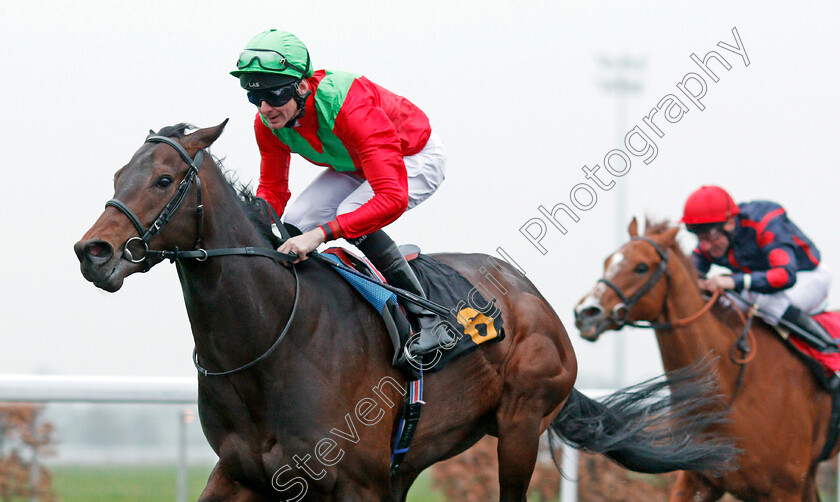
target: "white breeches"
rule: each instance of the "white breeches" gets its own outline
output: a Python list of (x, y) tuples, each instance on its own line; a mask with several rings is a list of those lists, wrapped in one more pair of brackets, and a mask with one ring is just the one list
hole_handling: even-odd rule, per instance
[(811, 271), (801, 271), (796, 274), (796, 283), (791, 287), (773, 294), (764, 294), (744, 291), (743, 296), (759, 305), (760, 310), (766, 314), (761, 317), (771, 324), (776, 324), (790, 305), (794, 305), (805, 313), (814, 314), (825, 309), (831, 280), (831, 276), (825, 266), (819, 266)]
[[(284, 220), (304, 232), (335, 219), (337, 215), (349, 213), (361, 206), (373, 197), (374, 192), (368, 181), (352, 174), (326, 169), (285, 209)], [(406, 168), (409, 199), (407, 209), (411, 209), (431, 196), (444, 180), (446, 163), (444, 147), (436, 133), (432, 132), (426, 146), (417, 154), (404, 158)]]

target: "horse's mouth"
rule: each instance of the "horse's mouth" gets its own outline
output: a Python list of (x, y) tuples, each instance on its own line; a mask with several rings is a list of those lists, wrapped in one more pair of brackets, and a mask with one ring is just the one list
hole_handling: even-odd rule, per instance
[(576, 320), (575, 324), (580, 333), (581, 338), (588, 341), (593, 342), (597, 341), (603, 332), (607, 331), (609, 328), (609, 322), (603, 319), (593, 319), (584, 321)]
[(118, 291), (121, 287), (123, 283), (123, 277), (114, 277), (115, 274), (111, 273), (107, 279), (100, 281), (94, 281), (93, 284), (97, 287), (111, 293)]
[(96, 287), (112, 293), (118, 291), (122, 286), (124, 279), (127, 274), (121, 273), (122, 266), (125, 262), (121, 259), (117, 259), (113, 265), (107, 271), (103, 273), (103, 267), (90, 267), (82, 266), (82, 274), (89, 282), (93, 283)]

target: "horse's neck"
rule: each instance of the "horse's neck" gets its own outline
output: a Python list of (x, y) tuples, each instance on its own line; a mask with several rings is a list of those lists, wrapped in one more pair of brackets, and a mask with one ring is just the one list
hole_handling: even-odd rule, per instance
[[(690, 365), (707, 356), (717, 356), (719, 361), (724, 360), (733, 341), (731, 331), (709, 311), (683, 327), (668, 329), (657, 329), (656, 334), (664, 367), (669, 371)], [(670, 276), (665, 309), (659, 322), (672, 322), (689, 317), (699, 312), (705, 303), (684, 263), (678, 259), (674, 259), (669, 267)]]
[[(200, 361), (207, 364), (210, 371), (228, 370), (243, 365), (263, 353), (271, 344), (288, 319), (295, 294), (294, 278), (289, 270), (268, 258), (249, 256), (221, 256), (204, 261), (190, 260), (178, 263), (178, 271)], [(269, 246), (251, 223), (236, 196), (218, 171), (210, 171), (204, 182), (205, 218), (202, 247), (212, 249), (250, 246), (263, 247)]]

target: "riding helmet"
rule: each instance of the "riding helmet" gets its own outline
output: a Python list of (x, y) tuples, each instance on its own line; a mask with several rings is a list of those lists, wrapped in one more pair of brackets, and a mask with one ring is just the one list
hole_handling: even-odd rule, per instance
[(313, 73), (309, 52), (304, 44), (294, 35), (288, 32), (272, 29), (258, 34), (247, 43), (237, 62), (237, 69), (229, 73), (240, 80), (240, 85), (245, 89), (260, 89), (275, 88), (310, 77)]

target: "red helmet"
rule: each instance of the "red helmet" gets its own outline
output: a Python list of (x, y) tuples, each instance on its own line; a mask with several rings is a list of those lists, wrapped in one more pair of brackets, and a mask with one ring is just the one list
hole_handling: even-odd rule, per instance
[(703, 186), (691, 194), (688, 198), (685, 204), (682, 222), (688, 225), (693, 225), (713, 223), (722, 223), (726, 221), (731, 217), (737, 215), (740, 211), (733, 199), (725, 190), (717, 186)]

